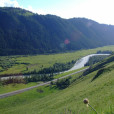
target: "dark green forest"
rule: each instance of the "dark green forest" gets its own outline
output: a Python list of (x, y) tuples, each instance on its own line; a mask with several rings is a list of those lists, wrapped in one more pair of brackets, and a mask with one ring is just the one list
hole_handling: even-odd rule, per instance
[(23, 9), (18, 8), (6, 7), (1, 7), (0, 10), (0, 55), (15, 55), (36, 54), (42, 54), (53, 53), (70, 51), (77, 50), (94, 48), (102, 46), (110, 45), (114, 45), (114, 26), (110, 25), (100, 24), (94, 21), (88, 19), (82, 18), (63, 19), (63, 18), (53, 15), (41, 15), (30, 12)]

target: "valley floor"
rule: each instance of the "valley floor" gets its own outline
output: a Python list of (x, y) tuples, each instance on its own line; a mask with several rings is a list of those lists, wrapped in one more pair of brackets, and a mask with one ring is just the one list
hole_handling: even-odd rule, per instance
[(99, 69), (94, 71), (90, 73), (83, 77), (81, 73), (73, 75), (72, 78), (74, 80), (71, 85), (67, 88), (62, 90), (60, 90), (52, 86), (45, 86), (39, 87), (29, 91), (13, 96), (4, 99), (0, 99), (0, 113), (5, 114), (61, 114), (59, 113), (64, 114), (64, 113), (71, 114), (69, 113), (76, 114), (94, 114), (94, 111), (92, 110), (83, 103), (84, 98), (88, 98), (89, 100), (90, 105), (91, 105), (95, 108), (98, 113), (99, 114), (113, 114), (114, 112), (113, 105), (114, 107), (114, 76), (113, 78), (114, 70), (114, 55), (112, 58), (112, 62), (107, 63), (106, 61), (103, 67), (99, 67)]
[[(99, 51), (105, 51), (109, 50), (110, 51), (114, 51), (114, 45), (110, 46), (108, 46), (96, 48), (95, 49), (83, 50), (78, 51), (74, 52), (56, 54), (46, 55), (25, 55), (21, 56), (23, 55), (15, 56), (0, 56), (0, 76), (16, 75), (29, 74), (37, 72), (45, 68), (47, 68), (51, 67), (55, 64), (57, 63), (61, 64), (61, 63), (65, 65), (67, 63), (72, 62), (70, 63), (74, 62), (75, 64), (75, 61), (85, 56), (90, 54), (97, 53)], [(72, 63), (71, 67), (73, 65)]]

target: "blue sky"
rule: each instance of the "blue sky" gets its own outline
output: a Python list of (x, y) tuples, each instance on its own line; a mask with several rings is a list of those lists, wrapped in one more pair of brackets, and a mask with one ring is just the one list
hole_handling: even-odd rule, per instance
[(2, 7), (7, 6), (7, 7), (11, 6), (14, 7), (18, 7), (26, 9), (36, 13), (45, 15), (46, 14), (51, 14), (59, 16), (63, 18), (83, 17), (91, 19), (96, 21), (100, 23), (110, 24), (114, 25), (114, 0), (0, 0), (0, 6)]
[(68, 6), (67, 7), (69, 6), (67, 5), (73, 5), (75, 2), (75, 5), (78, 4), (83, 1), (83, 2), (86, 0), (17, 0), (17, 1), (19, 4), (25, 6), (23, 7), (28, 7), (28, 5), (30, 5), (34, 7), (35, 8), (43, 8), (41, 9), (49, 8), (47, 9), (56, 8), (57, 6), (57, 8), (61, 7), (60, 8)]

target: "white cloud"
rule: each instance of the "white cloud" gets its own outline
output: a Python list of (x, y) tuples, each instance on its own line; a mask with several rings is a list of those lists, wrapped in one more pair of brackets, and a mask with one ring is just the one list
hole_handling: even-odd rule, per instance
[(67, 6), (66, 7), (62, 6), (64, 7), (58, 7), (60, 6), (51, 9), (51, 8), (45, 11), (47, 12), (45, 13), (54, 14), (64, 18), (82, 17), (88, 18), (96, 21), (100, 23), (113, 24), (114, 26), (114, 17), (113, 13), (114, 9), (114, 0), (84, 0), (84, 2), (80, 2), (80, 4), (77, 4), (77, 1), (73, 2), (73, 5), (72, 3), (70, 4), (71, 3), (67, 4)]
[(35, 9), (31, 6), (30, 5), (26, 8), (24, 8), (24, 7), (19, 5), (19, 3), (15, 0), (0, 0), (0, 7), (18, 7), (23, 8), (32, 12), (40, 14), (45, 14), (43, 15), (48, 14), (42, 9)]
[(34, 13), (43, 14), (44, 15), (48, 13), (46, 12), (42, 9), (35, 9), (31, 6), (30, 5), (25, 9), (31, 11)]
[(3, 7), (19, 7), (19, 5), (17, 1), (15, 0), (0, 0), (0, 6)]
[(62, 12), (60, 12), (60, 16), (67, 18), (76, 17), (84, 17), (92, 19), (97, 21), (101, 23), (114, 24), (114, 17), (113, 13), (114, 9), (114, 0), (85, 0), (87, 1), (83, 2), (79, 5), (75, 7), (75, 3), (73, 7), (69, 7), (66, 12), (65, 10)]

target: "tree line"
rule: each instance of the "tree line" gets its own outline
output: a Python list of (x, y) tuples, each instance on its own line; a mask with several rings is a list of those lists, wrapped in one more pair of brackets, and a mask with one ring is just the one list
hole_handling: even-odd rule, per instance
[(52, 80), (54, 75), (52, 74), (36, 74), (34, 75), (27, 76), (21, 77), (9, 77), (9, 78), (4, 80), (0, 80), (1, 85), (5, 85), (15, 83), (20, 84), (18, 83), (22, 83), (26, 84), (31, 82), (35, 82), (42, 81), (44, 82)]
[[(35, 69), (34, 70), (30, 72), (24, 73), (25, 75), (30, 74), (50, 74), (62, 72), (68, 70), (73, 67), (73, 66), (76, 62), (76, 60), (72, 60), (72, 61), (64, 63), (58, 63), (52, 64), (54, 65), (47, 68), (44, 68), (38, 71)], [(28, 69), (27, 67), (26, 69)]]

